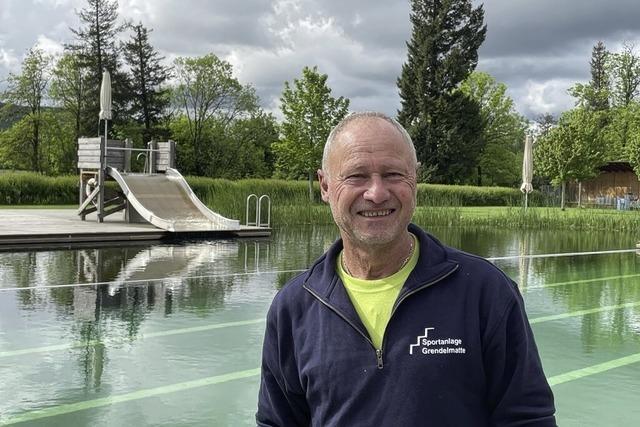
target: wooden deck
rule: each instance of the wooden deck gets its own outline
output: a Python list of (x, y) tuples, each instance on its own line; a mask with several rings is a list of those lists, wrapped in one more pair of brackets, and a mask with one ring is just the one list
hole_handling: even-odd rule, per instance
[(76, 213), (76, 209), (17, 209), (0, 209), (0, 250), (10, 250), (39, 247), (97, 246), (107, 244), (128, 244), (209, 238), (266, 237), (271, 234), (271, 228), (242, 226), (240, 230), (204, 230), (175, 233), (159, 229), (150, 224), (140, 223), (126, 223), (121, 214), (115, 214), (106, 218), (102, 224), (96, 220), (95, 214), (87, 216), (86, 221), (82, 221)]

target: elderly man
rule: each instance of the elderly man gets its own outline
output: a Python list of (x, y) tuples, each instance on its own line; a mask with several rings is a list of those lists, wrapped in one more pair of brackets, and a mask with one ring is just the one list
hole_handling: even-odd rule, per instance
[(329, 205), (342, 237), (306, 272), (293, 279), (277, 294), (268, 313), (256, 424), (264, 426), (555, 426), (553, 396), (545, 377), (520, 294), (515, 283), (487, 260), (444, 246), (410, 221), (416, 205), (416, 152), (408, 134), (398, 122), (380, 113), (358, 113), (347, 116), (331, 133), (326, 144), (319, 176), (322, 197)]

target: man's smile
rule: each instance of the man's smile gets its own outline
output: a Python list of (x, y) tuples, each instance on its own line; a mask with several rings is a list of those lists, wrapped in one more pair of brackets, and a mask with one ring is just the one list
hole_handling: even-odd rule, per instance
[(396, 210), (394, 209), (386, 209), (382, 210), (367, 210), (359, 211), (358, 214), (365, 217), (380, 217), (387, 216), (391, 214)]

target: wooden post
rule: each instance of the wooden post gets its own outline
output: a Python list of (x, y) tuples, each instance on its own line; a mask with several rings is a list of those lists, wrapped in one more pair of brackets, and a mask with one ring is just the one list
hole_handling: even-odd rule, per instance
[(148, 151), (148, 155), (149, 163), (148, 173), (152, 174), (156, 172), (156, 160), (157, 156), (155, 151), (156, 147), (156, 142), (152, 139), (148, 144), (148, 149), (151, 151)]
[[(79, 206), (82, 206), (85, 200), (85, 190), (86, 184), (84, 178), (83, 171), (84, 170), (80, 169), (80, 175), (79, 196)], [(87, 215), (81, 214), (81, 215), (81, 220), (84, 221), (86, 216)]]
[(100, 168), (98, 172), (98, 181), (99, 191), (97, 196), (98, 198), (97, 215), (99, 223), (102, 223), (104, 218), (104, 188), (106, 168), (106, 159), (105, 155), (106, 149), (106, 135), (100, 138)]
[(124, 152), (124, 159), (123, 172), (127, 173), (131, 171), (131, 154), (132, 142), (128, 137), (126, 140), (125, 138), (124, 148), (127, 148)]
[(177, 166), (175, 165), (176, 159), (176, 145), (175, 141), (171, 140), (168, 141), (169, 145), (169, 166), (170, 168), (174, 168)]

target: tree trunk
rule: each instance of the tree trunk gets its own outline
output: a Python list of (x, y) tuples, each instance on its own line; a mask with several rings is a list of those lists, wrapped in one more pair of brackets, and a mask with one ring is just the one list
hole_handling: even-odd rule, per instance
[(313, 187), (313, 183), (314, 175), (313, 171), (309, 171), (308, 178), (308, 186), (309, 196), (309, 200), (312, 204), (314, 202)]
[(565, 209), (565, 191), (566, 183), (567, 182), (563, 181), (561, 187), (561, 210), (564, 211)]
[(32, 167), (35, 172), (40, 173), (41, 171), (40, 167), (39, 150), (39, 123), (37, 118), (33, 123), (33, 129), (32, 152)]

